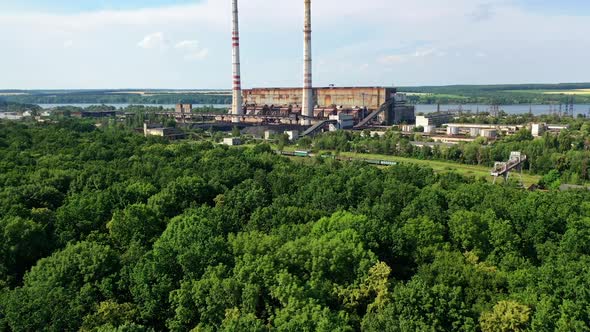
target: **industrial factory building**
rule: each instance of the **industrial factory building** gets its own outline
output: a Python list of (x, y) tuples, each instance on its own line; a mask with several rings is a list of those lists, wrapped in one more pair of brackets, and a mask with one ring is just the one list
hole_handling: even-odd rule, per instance
[[(404, 123), (415, 123), (415, 117), (414, 106), (406, 104), (405, 96), (397, 93), (396, 88), (384, 87), (327, 87), (325, 88), (313, 88), (312, 99), (314, 107), (314, 118), (321, 119), (327, 119), (333, 115), (337, 115), (342, 113), (352, 115), (354, 120), (358, 123), (372, 115), (375, 123), (390, 125)], [(244, 110), (246, 115), (302, 115), (303, 92), (301, 88), (258, 88), (254, 89), (243, 90)]]
[[(303, 86), (296, 88), (266, 88), (243, 90), (241, 84), (240, 42), (238, 0), (232, 0), (232, 106), (229, 119), (234, 123), (267, 124), (289, 124), (298, 123), (303, 126), (310, 126), (302, 135), (310, 134), (322, 130), (326, 127), (335, 124), (333, 116), (347, 115), (352, 117), (355, 129), (359, 129), (375, 125), (390, 125), (415, 122), (415, 116), (414, 107), (406, 104), (405, 95), (397, 94), (396, 88), (380, 87), (340, 87), (314, 88), (312, 70), (312, 27), (311, 0), (304, 0), (303, 53)], [(215, 119), (223, 121), (228, 121), (224, 116)], [(335, 125), (342, 126), (342, 122)]]

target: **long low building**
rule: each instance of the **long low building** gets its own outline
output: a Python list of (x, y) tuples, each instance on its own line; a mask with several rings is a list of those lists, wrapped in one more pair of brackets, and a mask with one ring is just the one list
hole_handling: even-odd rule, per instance
[[(350, 115), (357, 121), (364, 119), (372, 112), (379, 110), (384, 104), (388, 107), (387, 111), (382, 113), (376, 118), (376, 122), (388, 124), (415, 123), (415, 107), (406, 104), (405, 95), (397, 93), (396, 88), (390, 87), (324, 87), (313, 89), (313, 101), (315, 106), (314, 117), (327, 119), (331, 115), (343, 113)], [(301, 114), (302, 88), (256, 88), (243, 90), (243, 98), (247, 114), (255, 115), (260, 114), (276, 113), (282, 115)]]
[(493, 124), (480, 124), (458, 123), (447, 123), (446, 126), (448, 127), (465, 128), (470, 129), (468, 128), (487, 129), (492, 129), (511, 130), (515, 131), (527, 127), (527, 125), (515, 125)]

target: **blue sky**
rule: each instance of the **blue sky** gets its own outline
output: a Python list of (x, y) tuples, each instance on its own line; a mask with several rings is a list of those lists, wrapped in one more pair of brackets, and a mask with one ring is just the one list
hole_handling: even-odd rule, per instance
[[(0, 2), (3, 8), (7, 8), (25, 10), (35, 10), (55, 12), (75, 12), (113, 9), (117, 10), (124, 9), (134, 9), (152, 7), (200, 3), (200, 0), (85, 0), (81, 1), (77, 0), (19, 0), (18, 2), (13, 0), (4, 0)], [(552, 12), (578, 14), (588, 13), (590, 9), (590, 1), (584, 0), (565, 0), (561, 1), (537, 0), (516, 0), (513, 3), (531, 10), (538, 10), (548, 12)], [(499, 1), (488, 1), (488, 3), (501, 2)]]
[(550, 14), (558, 14), (581, 15), (588, 15), (590, 12), (590, 1), (584, 0), (565, 0), (559, 1), (537, 0), (518, 0), (516, 3), (524, 8), (537, 11), (541, 11)]
[(106, 10), (116, 10), (135, 9), (153, 7), (157, 7), (195, 3), (199, 1), (191, 0), (101, 0), (22, 0), (16, 1), (12, 0), (0, 1), (5, 7), (12, 10), (27, 11), (60, 12), (73, 13), (85, 11)]
[[(590, 70), (586, 64), (590, 50), (590, 1), (498, 0), (364, 0), (361, 5), (341, 0), (318, 0), (313, 2), (314, 85), (427, 85), (590, 81)], [(184, 88), (229, 88), (231, 84), (230, 0), (213, 0), (90, 0), (78, 1), (56, 0), (0, 0), (0, 88)], [(243, 85), (247, 87), (270, 86), (300, 86), (302, 78), (302, 0), (280, 0), (280, 6), (269, 0), (240, 0)]]

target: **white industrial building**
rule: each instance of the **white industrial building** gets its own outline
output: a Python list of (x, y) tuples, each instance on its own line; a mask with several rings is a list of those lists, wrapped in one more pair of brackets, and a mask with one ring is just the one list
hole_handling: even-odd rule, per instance
[(454, 116), (449, 113), (433, 113), (421, 116), (416, 116), (416, 126), (425, 128), (430, 126), (439, 127), (453, 120)]
[(416, 125), (401, 125), (400, 128), (402, 132), (413, 132), (416, 127)]
[(423, 127), (423, 128), (424, 133), (433, 134), (431, 133), (436, 133), (436, 128), (438, 128), (434, 125), (431, 125)]
[(456, 136), (460, 134), (460, 132), (459, 127), (456, 127), (450, 126), (448, 127), (447, 128), (447, 135), (450, 136)]
[(533, 123), (531, 126), (531, 132), (534, 138), (535, 137), (539, 137), (543, 135), (547, 128), (546, 129), (546, 124), (542, 123)]
[(479, 132), (481, 136), (489, 139), (493, 139), (497, 138), (498, 135), (498, 131), (495, 129), (483, 129)]
[(330, 120), (337, 121), (336, 128), (339, 129), (349, 129), (354, 127), (354, 119), (353, 115), (351, 115), (343, 113), (340, 113), (336, 115), (330, 115), (329, 118)]

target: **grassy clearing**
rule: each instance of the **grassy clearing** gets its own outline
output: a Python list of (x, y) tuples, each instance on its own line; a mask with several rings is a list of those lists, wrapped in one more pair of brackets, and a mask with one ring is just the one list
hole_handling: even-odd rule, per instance
[(518, 93), (538, 94), (553, 95), (590, 95), (590, 89), (572, 89), (568, 90), (507, 90), (503, 92)]
[(590, 89), (578, 89), (576, 90), (555, 91), (547, 91), (543, 93), (545, 94), (555, 94), (574, 95), (590, 95)]
[[(463, 175), (478, 178), (484, 178), (489, 181), (493, 181), (493, 178), (490, 174), (491, 168), (483, 166), (461, 164), (450, 162), (430, 160), (422, 160), (418, 159), (374, 154), (361, 154), (344, 152), (340, 155), (349, 157), (358, 158), (376, 159), (392, 161), (403, 163), (410, 163), (430, 167), (437, 173), (450, 172), (456, 172)], [(526, 186), (529, 186), (533, 184), (538, 183), (541, 177), (536, 175), (532, 175), (523, 173), (523, 181)]]
[[(374, 159), (392, 161), (400, 163), (410, 163), (418, 165), (430, 167), (437, 173), (456, 172), (462, 175), (478, 178), (484, 178), (489, 181), (493, 181), (493, 178), (490, 174), (491, 168), (485, 166), (469, 165), (456, 163), (452, 162), (431, 160), (425, 160), (392, 156), (375, 154), (366, 154), (347, 152), (343, 152), (339, 154), (344, 157), (348, 157), (358, 159)], [(538, 183), (541, 178), (540, 176), (523, 173), (522, 178), (526, 187)], [(284, 149), (286, 151), (295, 151), (299, 148), (289, 146)], [(293, 157), (292, 160), (303, 159), (298, 157)]]
[(19, 93), (0, 93), (0, 96), (16, 96), (27, 95), (27, 93), (17, 92)]
[(409, 92), (399, 91), (409, 96), (429, 97), (434, 98), (447, 99), (451, 99), (458, 100), (456, 99), (465, 100), (469, 98), (469, 97), (463, 95), (453, 94), (434, 93), (426, 92)]

